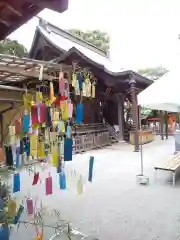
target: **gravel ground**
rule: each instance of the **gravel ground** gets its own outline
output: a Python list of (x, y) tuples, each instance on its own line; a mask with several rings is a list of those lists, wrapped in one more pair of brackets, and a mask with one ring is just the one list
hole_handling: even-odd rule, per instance
[[(150, 177), (150, 186), (138, 186), (136, 180), (136, 175), (140, 173), (140, 153), (134, 153), (132, 146), (124, 143), (120, 143), (104, 149), (93, 151), (80, 155), (74, 156), (74, 161), (66, 167), (69, 170), (75, 168), (78, 173), (82, 173), (85, 183), (83, 195), (78, 196), (72, 184), (71, 183), (69, 191), (59, 191), (56, 178), (54, 181), (54, 194), (51, 196), (45, 196), (44, 189), (44, 184), (31, 188), (32, 176), (28, 176), (27, 173), (22, 173), (22, 188), (21, 193), (16, 197), (19, 198), (28, 194), (28, 189), (31, 189), (31, 196), (38, 196), (43, 200), (43, 204), (51, 208), (59, 209), (64, 219), (71, 220), (73, 226), (77, 228), (82, 232), (96, 236), (101, 240), (145, 240), (180, 240), (180, 183), (177, 176), (176, 186), (174, 189), (171, 184), (172, 176), (166, 172), (158, 172), (158, 178), (156, 182), (154, 180), (153, 167), (155, 163), (166, 160), (174, 151), (174, 143), (172, 139), (161, 141), (158, 137), (155, 142), (143, 146), (144, 166), (145, 175)], [(12, 240), (26, 239), (29, 240), (33, 239), (35, 230), (29, 227), (27, 229), (21, 224), (18, 234), (14, 229), (12, 236)], [(91, 155), (95, 157), (95, 161), (93, 181), (91, 184), (86, 182), (88, 171), (88, 160)], [(57, 177), (53, 169), (46, 169), (41, 175), (42, 180), (51, 170), (53, 177)], [(47, 231), (44, 239), (48, 239), (49, 231)], [(53, 221), (54, 217), (48, 217), (48, 221)]]

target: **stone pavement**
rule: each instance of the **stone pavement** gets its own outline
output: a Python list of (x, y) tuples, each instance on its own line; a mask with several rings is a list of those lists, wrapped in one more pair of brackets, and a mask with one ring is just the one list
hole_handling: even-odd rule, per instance
[[(158, 173), (158, 180), (154, 183), (153, 170), (154, 164), (164, 160), (174, 152), (174, 143), (173, 138), (162, 141), (157, 137), (156, 141), (143, 146), (144, 166), (145, 175), (150, 177), (150, 186), (139, 186), (136, 182), (136, 175), (140, 173), (140, 153), (133, 153), (133, 147), (125, 143), (121, 143), (102, 149), (74, 156), (74, 161), (66, 167), (71, 168), (75, 167), (78, 172), (82, 172), (85, 179), (87, 179), (89, 155), (95, 156), (95, 161), (93, 182), (85, 184), (84, 194), (79, 196), (71, 190), (63, 192), (59, 190), (55, 181), (54, 196), (45, 196), (44, 191), (44, 185), (42, 184), (34, 188), (30, 193), (35, 196), (42, 196), (43, 203), (50, 207), (59, 209), (64, 218), (71, 221), (73, 226), (78, 228), (82, 232), (96, 236), (101, 240), (159, 240), (176, 240), (180, 239), (180, 183), (177, 178), (177, 183), (175, 188), (168, 182), (172, 180), (172, 176), (166, 172), (162, 172)], [(14, 232), (12, 236), (12, 240), (23, 239), (33, 239), (34, 230), (30, 229), (26, 230), (22, 225), (19, 230), (19, 235)], [(22, 190), (19, 197), (27, 194), (31, 184), (31, 179), (24, 172)], [(48, 174), (46, 169), (44, 173), (44, 176)]]

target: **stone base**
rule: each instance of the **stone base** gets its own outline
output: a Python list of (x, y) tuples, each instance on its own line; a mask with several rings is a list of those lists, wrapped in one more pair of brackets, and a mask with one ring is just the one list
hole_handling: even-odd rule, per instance
[(141, 185), (149, 185), (149, 177), (145, 176), (142, 174), (136, 176), (137, 179), (137, 183)]

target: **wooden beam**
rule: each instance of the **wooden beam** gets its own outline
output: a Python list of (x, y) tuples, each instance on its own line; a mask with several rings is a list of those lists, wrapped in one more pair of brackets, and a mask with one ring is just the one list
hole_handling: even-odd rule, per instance
[[(27, 78), (27, 77), (32, 78), (39, 78), (39, 72), (34, 70), (29, 71), (25, 71), (25, 70), (19, 67), (13, 67), (6, 65), (8, 66), (1, 66), (0, 64), (0, 72), (4, 72), (9, 73), (16, 75), (18, 74), (19, 76), (23, 76)], [(58, 77), (47, 75), (49, 74), (43, 74), (43, 79), (46, 80), (51, 81), (57, 79)], [(13, 76), (12, 77), (13, 79)]]
[(0, 22), (4, 24), (4, 25), (8, 27), (11, 26), (11, 23), (1, 18), (0, 17)]
[(13, 6), (8, 4), (9, 3), (5, 3), (6, 8), (12, 12), (16, 15), (20, 17), (22, 17), (22, 13), (19, 11), (21, 10), (14, 7)]

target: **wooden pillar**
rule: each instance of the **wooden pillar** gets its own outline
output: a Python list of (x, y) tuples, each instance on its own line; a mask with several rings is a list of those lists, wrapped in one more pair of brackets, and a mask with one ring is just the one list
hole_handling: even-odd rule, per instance
[(118, 122), (120, 137), (120, 141), (123, 141), (124, 131), (124, 100), (123, 95), (119, 94), (117, 95), (116, 96), (116, 100), (118, 112)]
[(137, 97), (135, 87), (136, 82), (133, 77), (132, 75), (131, 78), (129, 82), (130, 86), (130, 91), (132, 106), (132, 117), (133, 123), (134, 139), (134, 151), (137, 152), (139, 151), (139, 134), (138, 121), (139, 123), (138, 118), (139, 120), (138, 112)]
[(165, 115), (165, 129), (166, 139), (168, 139), (168, 114), (166, 110)]
[(161, 140), (164, 140), (164, 112), (162, 111), (160, 111), (160, 117), (161, 115), (160, 124), (160, 130)]
[(4, 140), (3, 135), (3, 116), (4, 115), (0, 114), (0, 126), (1, 136), (0, 147), (3, 147)]

